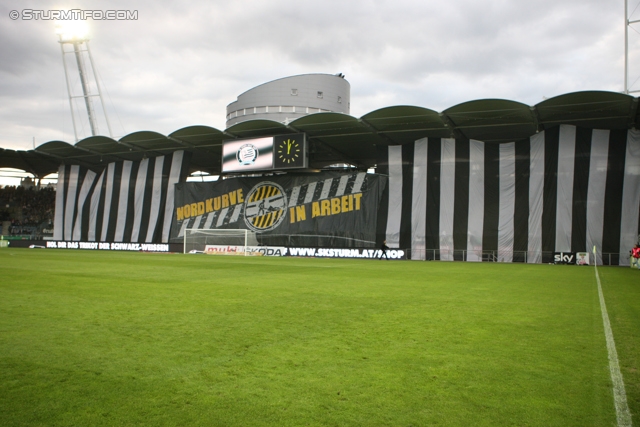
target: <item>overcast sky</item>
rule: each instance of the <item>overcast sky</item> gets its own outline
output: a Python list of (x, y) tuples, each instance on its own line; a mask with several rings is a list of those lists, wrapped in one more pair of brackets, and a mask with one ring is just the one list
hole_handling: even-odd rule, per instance
[[(89, 21), (92, 52), (115, 138), (144, 129), (167, 134), (186, 126), (202, 124), (224, 130), (226, 108), (240, 93), (265, 82), (287, 76), (310, 73), (344, 73), (351, 86), (351, 115), (358, 117), (377, 109), (395, 105), (415, 105), (441, 111), (456, 104), (482, 98), (504, 98), (533, 105), (547, 98), (574, 91), (589, 90), (623, 91), (624, 69), (624, 0), (450, 0), (446, 2), (426, 0), (224, 0), (74, 1), (69, 3), (33, 1), (4, 1), (0, 9), (0, 148), (28, 149), (54, 139), (75, 143), (61, 54), (53, 20), (10, 19), (10, 11), (72, 9), (137, 11), (137, 20)], [(631, 30), (631, 83), (640, 77), (640, 34)], [(79, 92), (78, 74), (70, 67), (72, 82)], [(639, 0), (629, 0), (630, 10), (635, 9)], [(100, 134), (108, 134), (106, 126), (100, 122)], [(80, 136), (90, 135), (86, 125)], [(632, 17), (640, 18), (640, 9)], [(640, 88), (640, 81), (631, 88)]]

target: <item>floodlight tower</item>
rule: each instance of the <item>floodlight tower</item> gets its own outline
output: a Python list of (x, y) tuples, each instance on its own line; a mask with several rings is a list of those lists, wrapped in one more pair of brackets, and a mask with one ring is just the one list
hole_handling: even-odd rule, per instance
[[(99, 134), (98, 124), (93, 106), (92, 97), (98, 97), (100, 101), (110, 137), (112, 137), (112, 131), (103, 100), (100, 86), (92, 56), (90, 51), (88, 33), (83, 21), (73, 21), (64, 28), (60, 27), (57, 31), (61, 49), (73, 125), (76, 142), (79, 140), (75, 116), (73, 100), (79, 98), (83, 98), (87, 112), (91, 133), (94, 136)], [(82, 95), (73, 95), (68, 70), (66, 57), (69, 53), (74, 55), (82, 89)], [(92, 76), (87, 72), (85, 56), (88, 58), (92, 72), (93, 78), (93, 85), (90, 80)], [(97, 93), (92, 93), (92, 86), (95, 86)], [(70, 46), (72, 49), (65, 49), (65, 46)]]
[(624, 93), (627, 94), (640, 92), (640, 90), (630, 90), (629, 85), (629, 63), (629, 29), (632, 25), (640, 23), (640, 20), (631, 20), (629, 15), (628, 4), (628, 0), (625, 0), (625, 5), (624, 9), (625, 17), (625, 31), (624, 38), (625, 42), (624, 61)]

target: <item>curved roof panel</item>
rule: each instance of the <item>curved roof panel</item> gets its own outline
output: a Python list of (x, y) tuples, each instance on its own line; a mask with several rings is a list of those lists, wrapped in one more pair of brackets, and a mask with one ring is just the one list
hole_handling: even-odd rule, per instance
[(191, 146), (206, 149), (204, 148), (221, 147), (222, 141), (229, 138), (229, 137), (219, 130), (208, 126), (200, 125), (195, 125), (182, 128), (170, 134), (168, 138), (173, 138), (181, 141)]
[(32, 174), (37, 177), (43, 177), (58, 170), (58, 166), (60, 162), (53, 159), (45, 155), (40, 154), (32, 150), (26, 151), (21, 151), (0, 149), (0, 168), (10, 168), (23, 170)]
[(305, 132), (312, 137), (328, 136), (335, 137), (339, 137), (343, 135), (362, 134), (371, 134), (370, 130), (355, 118), (347, 114), (327, 112), (322, 112), (308, 115), (300, 118), (290, 123), (290, 127), (300, 131)]
[(63, 141), (50, 141), (35, 148), (36, 152), (57, 160), (59, 164), (78, 164), (89, 168), (93, 170), (98, 170), (102, 168), (102, 156), (77, 145), (74, 146)]
[(75, 147), (88, 149), (103, 154), (116, 154), (119, 150), (117, 141), (109, 137), (103, 136), (91, 136), (80, 141), (75, 144)]
[(531, 107), (515, 101), (496, 99), (484, 99), (462, 103), (445, 110), (442, 114), (443, 119), (450, 128), (454, 131), (454, 135), (461, 136), (465, 138), (489, 142), (510, 142), (528, 137), (535, 133), (537, 129)]
[(349, 163), (363, 168), (367, 168), (375, 164), (376, 153), (375, 146), (382, 140), (371, 131), (372, 130), (358, 119), (346, 114), (324, 112), (306, 116), (293, 121), (289, 126), (297, 131), (305, 132), (310, 145), (310, 166), (318, 168), (337, 163)]
[(49, 155), (59, 158), (72, 158), (80, 155), (83, 151), (72, 145), (66, 142), (62, 141), (49, 141), (38, 146), (35, 150), (38, 152)]
[(191, 158), (189, 174), (196, 171), (205, 171), (211, 174), (219, 174), (221, 169), (222, 145), (222, 141), (230, 138), (219, 130), (208, 126), (196, 125), (182, 128), (170, 134), (168, 138), (180, 144), (183, 149), (194, 152)]
[(261, 119), (257, 120), (253, 120), (239, 123), (228, 128), (224, 133), (229, 136), (225, 139), (258, 137), (262, 136), (288, 133), (292, 132), (283, 124), (279, 122), (268, 120)]
[(121, 154), (125, 151), (125, 147), (121, 146), (117, 141), (109, 137), (103, 136), (93, 136), (84, 139), (76, 143), (75, 147), (85, 151), (85, 157), (89, 153), (100, 156), (100, 161), (103, 162), (119, 161), (127, 159), (129, 157), (121, 157)]
[[(119, 144), (124, 147), (128, 148), (128, 155), (134, 158), (149, 156), (158, 156), (173, 152), (184, 148), (182, 145), (170, 139), (166, 136), (156, 132), (150, 131), (139, 131), (126, 135), (119, 140)], [(126, 151), (123, 155), (127, 155)]]
[(219, 174), (221, 169), (222, 145), (222, 141), (231, 138), (221, 131), (212, 127), (200, 125), (195, 125), (182, 128), (170, 134), (168, 138), (178, 142), (187, 150), (193, 151), (193, 155), (191, 159), (189, 173), (197, 171), (205, 171), (211, 174)]
[(425, 137), (442, 138), (451, 136), (451, 130), (446, 126), (439, 113), (433, 110), (415, 106), (393, 106), (376, 110), (361, 117), (361, 121), (370, 127), (376, 133), (386, 139), (387, 143), (392, 144), (403, 144), (412, 142)]
[(638, 99), (628, 95), (613, 92), (597, 91), (585, 91), (566, 94), (554, 97), (537, 104), (535, 108), (544, 129), (561, 124), (569, 124), (591, 128), (614, 129), (621, 129), (634, 127), (636, 122), (637, 107)]
[(41, 145), (33, 151), (0, 150), (0, 166), (21, 169), (40, 177), (55, 171), (60, 163), (79, 164), (97, 171), (102, 169), (106, 161), (135, 160), (181, 150), (192, 152), (191, 171), (202, 170), (214, 174), (220, 173), (221, 147), (224, 140), (306, 132), (309, 143), (311, 167), (320, 167), (337, 163), (350, 163), (363, 168), (375, 165), (378, 146), (407, 144), (425, 137), (471, 139), (497, 143), (524, 140), (539, 131), (564, 124), (600, 129), (630, 129), (640, 122), (639, 99), (631, 96), (613, 92), (597, 91), (586, 91), (561, 95), (532, 106), (504, 99), (486, 99), (470, 101), (453, 106), (440, 113), (420, 106), (392, 106), (370, 112), (359, 119), (347, 114), (322, 112), (304, 116), (287, 124), (263, 119), (242, 122), (223, 131), (204, 125), (189, 126), (175, 131), (168, 136), (152, 131), (134, 132), (117, 141), (104, 136), (92, 136), (72, 145), (62, 141), (51, 141)]

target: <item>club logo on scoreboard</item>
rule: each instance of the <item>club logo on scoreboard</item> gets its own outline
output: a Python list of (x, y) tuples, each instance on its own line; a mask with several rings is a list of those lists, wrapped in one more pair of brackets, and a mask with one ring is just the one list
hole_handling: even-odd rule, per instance
[(259, 155), (259, 150), (255, 145), (251, 144), (243, 144), (238, 150), (236, 154), (236, 158), (240, 164), (245, 165), (250, 165), (254, 164), (257, 159)]
[(286, 212), (288, 204), (286, 194), (283, 188), (279, 185), (273, 182), (262, 182), (252, 188), (245, 199), (244, 214), (245, 223), (249, 229), (258, 232), (268, 231), (276, 228), (282, 223), (286, 216)]

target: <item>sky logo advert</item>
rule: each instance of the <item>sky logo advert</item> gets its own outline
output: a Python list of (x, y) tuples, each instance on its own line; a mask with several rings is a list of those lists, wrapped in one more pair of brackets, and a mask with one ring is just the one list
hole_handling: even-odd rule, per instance
[(554, 262), (557, 263), (564, 263), (569, 264), (574, 262), (575, 256), (573, 253), (569, 253), (561, 252), (559, 253), (555, 253), (554, 256)]

